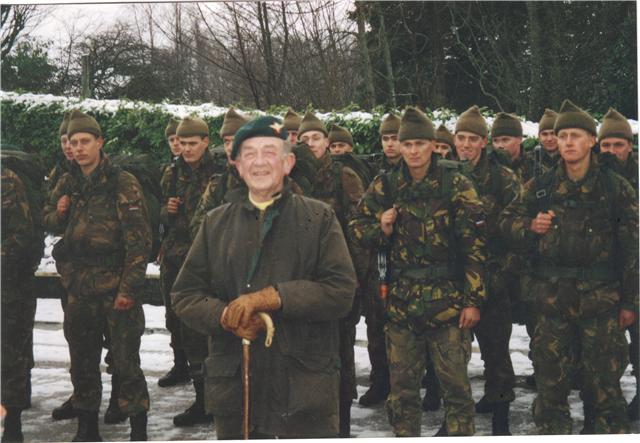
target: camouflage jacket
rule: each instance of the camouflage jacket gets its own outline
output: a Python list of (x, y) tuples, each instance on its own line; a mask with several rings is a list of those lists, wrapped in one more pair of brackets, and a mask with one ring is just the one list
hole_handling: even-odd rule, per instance
[(70, 171), (73, 161), (69, 161), (65, 159), (62, 159), (56, 163), (56, 164), (49, 173), (47, 177), (46, 184), (46, 192), (48, 196), (56, 185), (58, 181), (65, 173)]
[(603, 159), (603, 154), (598, 154), (597, 157), (599, 163), (603, 163), (628, 181), (636, 192), (636, 197), (638, 194), (638, 160), (632, 152), (624, 163), (620, 161), (612, 154), (608, 154), (606, 159)]
[(381, 173), (385, 173), (393, 171), (398, 168), (403, 161), (401, 158), (395, 164), (390, 162), (384, 153), (383, 153), (381, 157), (376, 161), (375, 165), (375, 169)]
[[(444, 169), (437, 161), (432, 163), (425, 179), (418, 183), (413, 183), (405, 163), (395, 171), (376, 177), (359, 203), (356, 216), (348, 225), (353, 238), (363, 247), (376, 250), (388, 249), (388, 265), (392, 283), (390, 290), (388, 310), (391, 321), (402, 323), (409, 322), (412, 317), (428, 327), (435, 327), (448, 322), (457, 315), (463, 307), (480, 307), (486, 296), (484, 281), (485, 246), (484, 217), (482, 205), (471, 182), (461, 174), (450, 170), (450, 192), (444, 192)], [(382, 213), (393, 206), (397, 207), (398, 215), (392, 235), (388, 238), (381, 230), (380, 221)], [(432, 270), (435, 275), (427, 276)], [(438, 276), (436, 269), (442, 270)]]
[[(212, 157), (209, 151), (205, 150), (202, 158), (196, 169), (192, 169), (189, 165), (185, 163), (182, 157), (178, 158), (173, 166), (166, 169), (161, 180), (162, 196), (162, 203), (160, 217), (165, 229), (165, 236), (162, 243), (163, 258), (176, 265), (180, 266), (191, 245), (192, 239), (190, 229), (190, 224), (202, 195), (211, 176), (214, 172), (214, 165)], [(179, 197), (182, 201), (177, 214), (168, 214), (167, 209), (167, 204), (170, 197)]]
[(520, 151), (520, 155), (517, 160), (512, 160), (511, 164), (511, 168), (521, 183), (525, 183), (533, 177), (534, 173), (534, 169), (533, 156), (526, 155), (521, 145)]
[[(566, 174), (562, 159), (555, 168), (547, 173), (544, 178), (549, 180), (547, 206), (542, 208), (536, 196), (536, 189), (533, 181), (526, 184), (523, 194), (506, 207), (500, 217), (499, 225), (504, 237), (516, 246), (535, 252), (533, 276), (556, 283), (559, 278), (571, 278), (571, 273), (578, 272), (580, 276), (576, 281), (576, 287), (581, 291), (621, 288), (620, 305), (627, 309), (638, 310), (638, 202), (633, 189), (626, 180), (611, 171), (603, 170), (593, 156), (588, 171), (583, 179), (573, 182)], [(555, 212), (551, 228), (546, 234), (539, 236), (529, 230), (532, 219), (543, 209), (549, 209)], [(609, 296), (598, 297), (595, 303), (607, 305), (619, 302)], [(615, 278), (607, 277), (606, 274), (614, 274)]]
[[(142, 296), (141, 288), (144, 284), (148, 257), (151, 251), (151, 231), (148, 214), (141, 186), (133, 175), (112, 165), (108, 157), (103, 156), (99, 165), (88, 177), (84, 177), (78, 165), (74, 163), (70, 172), (63, 175), (52, 192), (44, 210), (44, 225), (53, 234), (65, 234), (54, 250), (57, 269), (61, 276), (63, 285), (71, 294), (91, 296), (113, 294), (138, 299)], [(71, 208), (63, 219), (59, 218), (56, 212), (57, 201), (65, 194), (71, 197)]]
[(33, 239), (33, 219), (24, 184), (17, 174), (8, 168), (2, 166), (1, 179), (2, 209), (0, 213), (1, 221), (1, 259), (2, 279), (3, 283), (12, 280), (22, 280), (25, 276), (25, 269), (30, 272), (30, 266), (25, 266), (27, 259), (25, 252)]

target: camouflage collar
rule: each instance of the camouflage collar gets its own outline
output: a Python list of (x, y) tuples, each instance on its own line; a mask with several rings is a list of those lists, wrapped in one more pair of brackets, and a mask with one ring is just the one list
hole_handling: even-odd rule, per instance
[(588, 169), (584, 177), (576, 182), (572, 181), (568, 176), (566, 172), (566, 166), (563, 159), (559, 160), (556, 172), (557, 176), (560, 183), (566, 183), (569, 193), (570, 191), (585, 193), (590, 193), (597, 189), (597, 182), (600, 175), (600, 168), (595, 155), (591, 153), (590, 161)]

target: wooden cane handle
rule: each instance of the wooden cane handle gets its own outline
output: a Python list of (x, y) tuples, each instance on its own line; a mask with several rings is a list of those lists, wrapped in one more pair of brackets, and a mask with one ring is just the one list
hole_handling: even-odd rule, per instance
[(274, 324), (269, 314), (265, 312), (258, 312), (258, 316), (262, 319), (266, 326), (266, 332), (265, 347), (270, 347), (272, 343), (275, 332)]

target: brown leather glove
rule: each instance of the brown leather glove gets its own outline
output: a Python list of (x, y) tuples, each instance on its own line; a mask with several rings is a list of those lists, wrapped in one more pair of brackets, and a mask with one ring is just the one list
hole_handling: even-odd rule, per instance
[(273, 286), (268, 286), (256, 292), (242, 295), (230, 303), (226, 309), (225, 322), (231, 330), (237, 329), (241, 324), (244, 327), (248, 327), (249, 321), (252, 315), (257, 312), (270, 312), (280, 309), (282, 303), (279, 295), (277, 291)]
[(232, 328), (228, 325), (227, 320), (229, 317), (226, 309), (222, 316), (221, 320), (221, 324), (224, 329), (233, 332), (236, 336), (253, 341), (257, 336), (259, 331), (266, 330), (266, 326), (263, 320), (256, 314), (252, 315), (249, 319), (247, 326), (240, 325), (236, 328)]

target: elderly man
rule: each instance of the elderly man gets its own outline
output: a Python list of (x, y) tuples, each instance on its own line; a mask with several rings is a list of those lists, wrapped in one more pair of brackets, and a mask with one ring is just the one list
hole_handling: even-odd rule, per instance
[(205, 216), (172, 291), (173, 305), (178, 316), (191, 327), (210, 336), (210, 355), (205, 364), (207, 412), (214, 414), (218, 439), (241, 439), (243, 390), (241, 375), (241, 338), (253, 339), (260, 336), (264, 325), (256, 314), (261, 311), (271, 313), (277, 333), (272, 346), (267, 349), (259, 339), (251, 347), (251, 436), (255, 438), (309, 438), (338, 436), (340, 367), (338, 351), (338, 320), (346, 315), (351, 308), (356, 285), (355, 273), (340, 225), (330, 207), (321, 202), (293, 194), (287, 177), (295, 162), (285, 130), (277, 118), (265, 116), (247, 123), (236, 133), (231, 156), (246, 186), (229, 192), (229, 202), (211, 211)]

